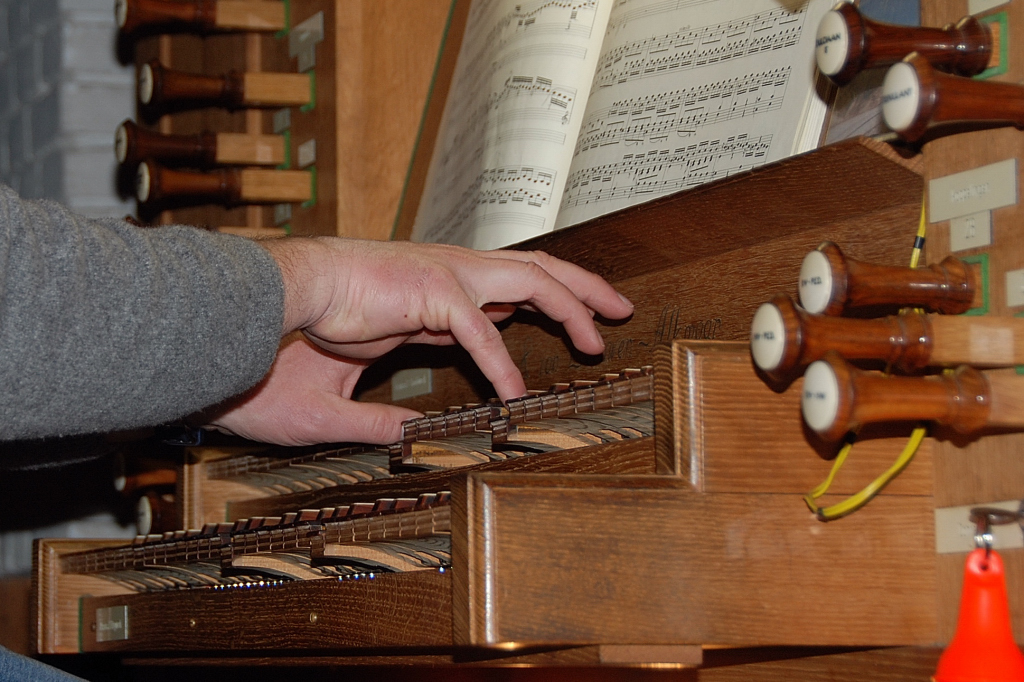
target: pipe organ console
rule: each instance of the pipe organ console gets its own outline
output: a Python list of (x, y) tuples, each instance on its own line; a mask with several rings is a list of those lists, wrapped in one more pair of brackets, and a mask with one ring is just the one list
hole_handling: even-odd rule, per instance
[[(324, 665), (390, 664), (692, 667), (699, 679), (787, 679), (793, 669), (812, 679), (857, 680), (886, 669), (925, 678), (954, 629), (963, 549), (936, 512), (1024, 497), (1019, 434), (994, 431), (1018, 428), (1019, 309), (1024, 310), (1024, 257), (1012, 237), (1019, 215), (1015, 158), (1023, 145), (1015, 129), (991, 129), (932, 139), (911, 159), (876, 139), (850, 140), (516, 245), (549, 252), (600, 273), (638, 305), (630, 323), (605, 327), (606, 354), (585, 358), (567, 348), (556, 326), (520, 311), (501, 332), (528, 385), (544, 389), (506, 405), (495, 403), (468, 357), (457, 349), (401, 350), (367, 372), (361, 396), (428, 412), (407, 424), (401, 441), (382, 448), (347, 444), (288, 450), (231, 444), (188, 448), (174, 467), (175, 529), (142, 535), (133, 542), (46, 539), (36, 545), (35, 646), (44, 654), (106, 653), (129, 657), (134, 665), (182, 663)], [(340, 234), (369, 214), (344, 193), (374, 183), (352, 176), (346, 158), (370, 159), (353, 140), (371, 128), (346, 129), (342, 50), (338, 2), (290, 0), (281, 36), (222, 19), (232, 3), (124, 1), (118, 15), (134, 38), (144, 98), (174, 113), (122, 126), (117, 134), (119, 159), (139, 169), (139, 199), (165, 210), (156, 220)], [(915, 50), (956, 73), (977, 73), (998, 48), (1019, 49), (1011, 31), (992, 43), (989, 17), (967, 18), (944, 30), (898, 31), (866, 21), (844, 4), (825, 20), (859, 48), (820, 69), (842, 81), (850, 66), (883, 65)], [(856, 514), (825, 524), (808, 513), (799, 498), (828, 474), (837, 441), (854, 428), (861, 438), (834, 487), (837, 495), (855, 494), (889, 466), (919, 419), (948, 425), (954, 436), (923, 440), (913, 464)], [(244, 92), (246, 75), (300, 79), (309, 103)], [(1018, 639), (1024, 635), (1023, 551), (1003, 548)], [(928, 193), (927, 267), (906, 268), (924, 191)], [(954, 0), (922, 2), (925, 25), (944, 25), (964, 12)], [(946, 112), (966, 111), (979, 97), (960, 86), (936, 89)], [(407, 370), (427, 378), (428, 393), (393, 397), (392, 378)], [(905, 370), (914, 375), (894, 377), (848, 364), (837, 357)], [(175, 29), (175, 36), (148, 35), (150, 22)], [(216, 106), (179, 109), (179, 98)], [(1024, 9), (1002, 7), (1015, 25)], [(835, 618), (815, 618), (824, 603)]]

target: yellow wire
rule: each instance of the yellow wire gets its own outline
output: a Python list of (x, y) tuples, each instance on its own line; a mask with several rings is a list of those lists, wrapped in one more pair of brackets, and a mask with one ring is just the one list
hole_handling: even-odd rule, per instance
[[(826, 493), (853, 446), (853, 439), (846, 443), (837, 456), (826, 479), (804, 497), (805, 503), (820, 521), (828, 521), (837, 519), (859, 510), (872, 499), (906, 468), (913, 459), (926, 433), (926, 427), (918, 426), (913, 431), (905, 447), (891, 467), (860, 491), (840, 502), (824, 508), (818, 507), (816, 500)], [(912, 269), (918, 265), (925, 236), (926, 224), (925, 204), (922, 200), (919, 224), (910, 262)]]

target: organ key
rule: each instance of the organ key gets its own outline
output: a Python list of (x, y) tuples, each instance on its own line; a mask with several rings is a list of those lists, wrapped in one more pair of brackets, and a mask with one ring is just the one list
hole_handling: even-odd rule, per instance
[(842, 2), (824, 16), (819, 24), (816, 40), (815, 56), (819, 70), (838, 85), (843, 85), (864, 69), (894, 64), (911, 52), (917, 52), (930, 62), (934, 67), (964, 76), (976, 75), (987, 68), (993, 51), (993, 40), (989, 27), (972, 16), (966, 16), (958, 22), (942, 28), (901, 26), (872, 21), (862, 15), (858, 7), (852, 3)]
[(172, 200), (184, 201), (190, 203), (213, 203), (227, 205), (302, 202), (312, 199), (312, 175), (307, 171), (251, 169), (222, 169), (205, 172), (185, 171), (167, 168), (148, 160), (139, 165), (136, 178), (136, 197), (142, 204)]
[(275, 32), (286, 28), (287, 24), (284, 2), (264, 0), (257, 2), (250, 0), (115, 0), (115, 16), (119, 29), (127, 35), (140, 30), (190, 30), (200, 32), (231, 31), (248, 31)]
[(883, 83), (882, 114), (886, 125), (902, 137), (911, 142), (921, 139), (932, 126), (955, 123), (968, 123), (989, 125), (1024, 125), (1024, 86), (1005, 82), (982, 81), (939, 73), (921, 55), (914, 53), (889, 68)]
[(134, 166), (146, 159), (153, 159), (163, 163), (175, 163), (205, 167), (221, 165), (264, 165), (277, 166), (286, 162), (284, 137), (279, 135), (261, 135), (205, 132), (193, 135), (162, 134), (144, 129), (129, 120), (119, 125), (115, 137), (115, 151), (119, 163)]
[(304, 106), (312, 102), (312, 81), (308, 74), (248, 72), (232, 71), (223, 75), (208, 75), (188, 73), (163, 67), (158, 60), (152, 60), (139, 68), (138, 95), (140, 105), (150, 111), (160, 111), (170, 108), (178, 109), (210, 107), (214, 106), (229, 109)]
[(977, 269), (958, 259), (949, 256), (941, 262), (925, 268), (911, 268), (880, 266), (847, 258), (835, 243), (825, 241), (818, 249), (807, 254), (803, 261), (799, 276), (799, 297), (801, 305), (809, 312), (835, 316), (848, 308), (883, 305), (898, 307), (913, 306), (948, 314), (959, 314), (981, 305)]

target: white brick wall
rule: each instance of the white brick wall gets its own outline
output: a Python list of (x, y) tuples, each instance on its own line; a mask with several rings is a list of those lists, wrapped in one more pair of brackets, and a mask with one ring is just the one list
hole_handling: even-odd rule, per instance
[(133, 205), (116, 194), (116, 164), (112, 149), (113, 131), (119, 123), (134, 114), (134, 69), (117, 61), (113, 0), (0, 0), (0, 180), (14, 187), (26, 198), (46, 197), (61, 201), (77, 211), (90, 216), (125, 215), (133, 210)]

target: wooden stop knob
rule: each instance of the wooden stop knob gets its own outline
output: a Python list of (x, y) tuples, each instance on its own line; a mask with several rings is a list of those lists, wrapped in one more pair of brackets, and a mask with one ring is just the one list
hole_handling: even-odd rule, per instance
[(971, 76), (982, 72), (987, 66), (991, 57), (993, 40), (989, 28), (972, 16), (965, 17), (958, 22), (941, 28), (900, 26), (873, 21), (863, 16), (856, 5), (846, 2), (842, 2), (823, 17), (817, 30), (815, 56), (819, 71), (838, 85), (843, 85), (864, 69), (894, 64), (911, 52), (918, 52), (936, 68), (965, 76)]

